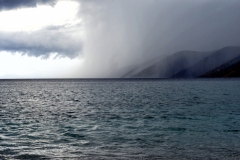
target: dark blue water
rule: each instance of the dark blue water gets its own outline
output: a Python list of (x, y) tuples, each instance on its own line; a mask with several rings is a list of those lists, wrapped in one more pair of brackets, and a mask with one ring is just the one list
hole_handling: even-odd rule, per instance
[(215, 80), (20, 80), (0, 80), (0, 159), (240, 159), (240, 79), (234, 79), (224, 80), (219, 79)]

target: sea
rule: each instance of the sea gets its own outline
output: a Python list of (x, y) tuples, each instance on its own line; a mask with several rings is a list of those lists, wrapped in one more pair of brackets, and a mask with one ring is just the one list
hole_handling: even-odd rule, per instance
[(0, 80), (0, 159), (106, 159), (212, 159), (240, 159), (240, 79), (134, 79), (30, 79), (26, 80)]

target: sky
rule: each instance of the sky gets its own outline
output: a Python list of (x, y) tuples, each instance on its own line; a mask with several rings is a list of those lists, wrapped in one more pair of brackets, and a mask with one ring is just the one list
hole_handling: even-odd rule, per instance
[(125, 0), (20, 0), (0, 0), (0, 78), (102, 78), (107, 77), (123, 68), (143, 62), (163, 54), (171, 54), (182, 50), (209, 51), (218, 49), (228, 46), (240, 46), (240, 0)]

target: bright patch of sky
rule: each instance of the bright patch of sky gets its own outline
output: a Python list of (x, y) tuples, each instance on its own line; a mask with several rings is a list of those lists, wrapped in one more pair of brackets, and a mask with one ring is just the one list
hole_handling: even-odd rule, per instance
[(14, 53), (14, 54), (7, 52), (0, 52), (0, 78), (54, 78), (67, 78), (69, 77), (76, 78), (79, 76), (74, 73), (76, 71), (72, 70), (80, 67), (83, 61), (82, 59), (77, 59), (79, 58), (74, 59), (66, 58), (60, 58), (56, 57), (56, 54), (52, 54), (48, 59), (43, 59), (35, 57), (30, 57), (26, 55), (22, 55), (19, 53)]
[(26, 8), (14, 10), (4, 11), (0, 12), (0, 30), (3, 31), (33, 31), (38, 30), (47, 26), (55, 26), (66, 25), (66, 24), (70, 25), (74, 25), (81, 22), (80, 21), (80, 20), (76, 18), (76, 15), (78, 11), (79, 5), (79, 3), (72, 1), (60, 1), (54, 6), (46, 6), (42, 5), (35, 8)]

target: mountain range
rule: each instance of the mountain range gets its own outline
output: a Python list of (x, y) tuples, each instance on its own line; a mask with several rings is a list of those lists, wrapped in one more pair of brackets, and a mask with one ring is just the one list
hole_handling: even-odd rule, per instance
[(126, 72), (126, 73), (121, 76), (121, 78), (196, 78), (201, 77), (199, 78), (234, 77), (240, 77), (240, 46), (230, 46), (217, 50), (208, 52), (186, 51), (182, 51), (166, 56), (160, 56), (133, 67)]

